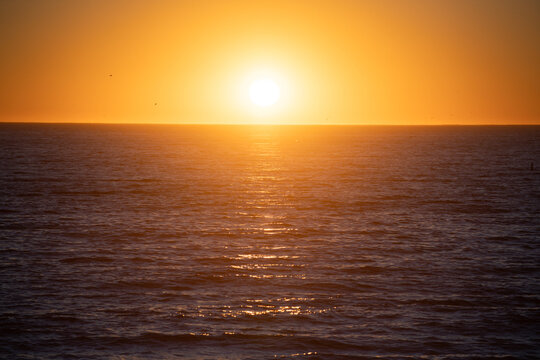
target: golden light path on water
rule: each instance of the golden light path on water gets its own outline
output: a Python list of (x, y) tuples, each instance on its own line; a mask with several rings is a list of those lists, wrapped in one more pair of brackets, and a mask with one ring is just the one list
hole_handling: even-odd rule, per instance
[[(303, 270), (307, 266), (300, 255), (295, 255), (295, 248), (301, 245), (285, 241), (283, 246), (280, 240), (298, 232), (298, 228), (286, 222), (288, 217), (279, 210), (295, 208), (294, 197), (281, 187), (286, 179), (283, 149), (275, 140), (273, 131), (269, 126), (268, 131), (258, 132), (258, 141), (253, 141), (250, 151), (256, 158), (254, 165), (240, 180), (247, 189), (245, 198), (235, 206), (242, 209), (248, 209), (252, 211), (239, 211), (238, 215), (258, 219), (260, 226), (248, 226), (239, 230), (247, 235), (259, 235), (261, 240), (244, 245), (244, 251), (233, 256), (223, 256), (222, 261), (230, 263), (229, 267), (234, 273), (233, 277), (275, 281), (287, 279), (305, 280), (308, 276)], [(303, 316), (321, 314), (330, 311), (332, 307), (322, 308), (305, 305), (317, 299), (309, 297), (272, 297), (262, 292), (260, 298), (245, 298), (243, 303), (235, 307), (225, 305), (220, 308), (200, 306), (196, 309), (198, 317), (213, 317), (217, 315), (226, 318), (259, 317), (263, 318), (280, 314), (291, 316)], [(186, 309), (179, 307), (179, 314), (185, 313)]]

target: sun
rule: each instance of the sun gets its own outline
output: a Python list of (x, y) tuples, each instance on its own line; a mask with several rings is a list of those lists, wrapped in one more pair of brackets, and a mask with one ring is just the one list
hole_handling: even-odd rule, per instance
[(263, 107), (268, 107), (276, 103), (279, 99), (281, 94), (280, 89), (276, 82), (269, 78), (262, 78), (254, 80), (250, 85), (249, 88), (249, 96), (252, 102), (256, 105)]

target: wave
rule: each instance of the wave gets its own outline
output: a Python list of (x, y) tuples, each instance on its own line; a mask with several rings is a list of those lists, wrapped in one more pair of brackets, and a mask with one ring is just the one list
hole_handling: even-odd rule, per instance
[(75, 257), (71, 257), (58, 260), (63, 263), (74, 264), (103, 263), (111, 263), (117, 260), (117, 259), (111, 257), (101, 256), (79, 256)]
[(141, 346), (145, 345), (185, 347), (191, 347), (197, 344), (217, 346), (225, 348), (233, 346), (248, 349), (250, 348), (259, 350), (281, 352), (289, 350), (303, 351), (307, 352), (312, 351), (319, 351), (323, 352), (332, 351), (375, 351), (377, 346), (368, 344), (360, 345), (349, 341), (332, 339), (325, 337), (270, 334), (226, 333), (221, 334), (199, 333), (166, 333), (154, 331), (148, 331), (140, 335), (129, 337), (116, 336), (86, 337), (71, 339), (76, 342), (98, 344), (106, 344), (116, 346)]

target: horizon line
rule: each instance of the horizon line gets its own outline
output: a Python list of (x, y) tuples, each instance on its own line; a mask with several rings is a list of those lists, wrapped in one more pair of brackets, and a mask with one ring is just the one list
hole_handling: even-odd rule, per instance
[(162, 125), (185, 126), (419, 126), (431, 126), (435, 127), (448, 126), (528, 126), (540, 126), (540, 122), (536, 123), (481, 123), (473, 124), (453, 123), (431, 124), (398, 124), (392, 123), (376, 124), (370, 123), (366, 124), (352, 123), (263, 123), (265, 122), (257, 123), (256, 122), (250, 123), (183, 123), (161, 122), (86, 122), (38, 121), (0, 121), (0, 124), (40, 124), (63, 125)]

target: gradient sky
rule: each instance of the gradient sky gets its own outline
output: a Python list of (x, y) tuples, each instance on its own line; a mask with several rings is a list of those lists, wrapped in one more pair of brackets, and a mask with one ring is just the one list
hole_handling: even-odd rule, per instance
[[(343, 0), (200, 1), (80, 0), (14, 1), (0, 0), (1, 75), (0, 121), (199, 123), (252, 123), (463, 124), (540, 124), (540, 0), (379, 0), (375, 1)], [(281, 86), (282, 96), (277, 105), (262, 111), (249, 102), (247, 90), (249, 82), (261, 75), (273, 77)]]

